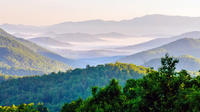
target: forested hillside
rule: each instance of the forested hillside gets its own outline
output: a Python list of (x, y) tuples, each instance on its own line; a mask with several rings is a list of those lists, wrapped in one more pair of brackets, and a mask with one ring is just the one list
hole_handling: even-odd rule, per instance
[(92, 96), (87, 98), (86, 100), (80, 99), (75, 100), (70, 103), (66, 103), (62, 108), (61, 112), (199, 112), (200, 110), (199, 102), (200, 98), (200, 76), (194, 77), (193, 78), (186, 72), (188, 71), (183, 70), (179, 72), (175, 72), (176, 67), (175, 67), (179, 60), (172, 58), (167, 55), (163, 58), (161, 60), (162, 65), (159, 71), (150, 70), (142, 79), (131, 79), (127, 81), (125, 87), (123, 88), (119, 85), (118, 81), (114, 80), (110, 81), (110, 84), (105, 87), (101, 88), (95, 87), (92, 88)]
[(36, 44), (24, 39), (18, 38), (16, 38), (19, 42), (33, 51), (43, 56), (50, 58), (50, 59), (58, 61), (67, 64), (65, 65), (69, 65), (71, 67), (75, 67), (77, 65), (75, 61), (76, 60), (69, 59), (61, 56), (42, 47), (41, 47)]
[(88, 67), (85, 69), (80, 69), (70, 70), (66, 72), (52, 73), (48, 75), (38, 76), (26, 77), (5, 81), (0, 84), (0, 105), (11, 105), (13, 104), (18, 105), (22, 103), (31, 103), (31, 102), (35, 103), (42, 102), (53, 112), (58, 112), (62, 106), (66, 102), (70, 102), (80, 97), (84, 99), (91, 95), (90, 91), (92, 86), (97, 86), (101, 87), (109, 83), (110, 80), (114, 78), (119, 80), (120, 84), (124, 85), (126, 81), (131, 78), (135, 79), (142, 78), (145, 73), (146, 75), (146, 68), (142, 67), (143, 66), (138, 66), (131, 64), (116, 63), (114, 64), (99, 65), (95, 67), (86, 66)]
[[(30, 41), (29, 44), (27, 43), (27, 46), (25, 45), (26, 43), (23, 44), (22, 45), (23, 42), (19, 40), (11, 35), (0, 29), (0, 69), (1, 73), (5, 74), (14, 75), (39, 75), (46, 73), (62, 71), (66, 71), (70, 67), (65, 64), (61, 62), (56, 61), (41, 55), (32, 49), (39, 49), (39, 47), (37, 48), (33, 47), (33, 46)], [(27, 47), (28, 46), (29, 45), (29, 47)]]
[[(8, 80), (1, 83), (0, 88), (0, 100), (1, 105), (9, 105), (16, 104), (12, 106), (0, 106), (0, 112), (20, 111), (31, 112), (48, 112), (49, 109), (52, 112), (124, 112), (187, 112), (196, 112), (200, 111), (199, 105), (200, 93), (200, 76), (192, 77), (190, 75), (186, 70), (181, 70), (180, 72), (176, 72), (176, 65), (180, 61), (166, 54), (165, 57), (161, 58), (161, 66), (158, 71), (156, 71), (150, 68), (145, 68), (141, 66), (136, 66), (132, 64), (126, 64), (120, 63), (101, 65), (94, 67), (87, 66), (87, 69), (77, 69), (62, 73), (61, 72), (57, 74), (53, 73), (49, 75), (29, 77)], [(35, 102), (43, 102), (44, 104), (33, 105), (38, 103)], [(22, 103), (30, 103), (28, 105)]]

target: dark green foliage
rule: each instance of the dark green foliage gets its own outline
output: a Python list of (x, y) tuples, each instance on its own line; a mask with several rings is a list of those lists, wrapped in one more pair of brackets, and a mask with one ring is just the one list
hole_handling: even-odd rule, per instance
[[(125, 102), (125, 97), (123, 97), (123, 95), (121, 91), (121, 85), (120, 87), (117, 81), (113, 79), (110, 83), (109, 86), (104, 87), (106, 88), (101, 88), (96, 95), (95, 95), (91, 98), (87, 99), (80, 107), (80, 108), (75, 111), (86, 112), (102, 112), (100, 111), (107, 112), (123, 112), (123, 105), (122, 107), (124, 100)], [(70, 111), (66, 111), (64, 112), (68, 112)]]
[[(95, 67), (89, 66), (85, 69), (78, 69), (70, 70), (66, 72), (52, 73), (48, 75), (38, 76), (26, 77), (5, 81), (0, 84), (0, 105), (11, 105), (13, 104), (18, 105), (22, 103), (29, 103), (33, 102), (35, 103), (42, 102), (48, 107), (51, 112), (55, 112), (59, 111), (64, 103), (68, 102), (68, 103), (79, 98), (80, 97), (84, 99), (91, 95), (92, 93), (90, 92), (92, 87), (97, 86), (102, 87), (109, 83), (110, 80), (114, 78), (118, 80), (120, 84), (125, 85), (126, 80), (131, 78), (135, 79), (142, 78), (146, 72), (146, 68), (142, 67), (143, 66), (138, 66), (131, 64), (116, 63), (114, 64), (99, 65)], [(100, 95), (102, 94), (97, 94), (100, 89), (93, 88), (93, 96)], [(117, 84), (113, 82), (114, 85)], [(112, 91), (112, 88), (109, 90)]]
[(82, 99), (77, 99), (79, 100), (73, 101), (70, 103), (63, 104), (65, 105), (62, 107), (62, 108), (61, 112), (76, 112), (76, 108), (77, 110), (78, 106), (79, 108), (82, 103)]
[(92, 95), (95, 96), (97, 92), (98, 88), (99, 87), (94, 86), (96, 87), (92, 87)]
[[(160, 71), (156, 71), (149, 69), (147, 74), (141, 79), (131, 79), (127, 81), (125, 86), (122, 91), (116, 80), (112, 80), (109, 85), (104, 88), (99, 89), (90, 97), (83, 101), (82, 101), (81, 105), (74, 109), (72, 109), (76, 112), (200, 112), (199, 100), (200, 102), (200, 76), (194, 77), (193, 78), (186, 72), (188, 71), (183, 70), (179, 72), (175, 72), (175, 66), (179, 61), (165, 54), (165, 58), (162, 58), (161, 60), (162, 67), (158, 70)], [(63, 108), (61, 112), (71, 112), (66, 110), (68, 108)]]

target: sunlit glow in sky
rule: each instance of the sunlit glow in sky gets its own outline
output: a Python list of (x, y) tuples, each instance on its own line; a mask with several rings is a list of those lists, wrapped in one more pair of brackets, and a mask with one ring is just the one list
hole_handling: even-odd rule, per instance
[(79, 21), (95, 19), (112, 20), (116, 20), (131, 19), (135, 17), (142, 16), (149, 14), (161, 14), (170, 15), (191, 16), (200, 17), (200, 10), (199, 3), (200, 5), (200, 0), (0, 0), (0, 24), (6, 23), (13, 24), (39, 25), (47, 25), (54, 24), (66, 21)]

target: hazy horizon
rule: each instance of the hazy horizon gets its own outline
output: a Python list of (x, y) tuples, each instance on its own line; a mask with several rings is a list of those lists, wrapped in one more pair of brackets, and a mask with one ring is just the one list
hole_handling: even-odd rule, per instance
[(44, 0), (40, 1), (30, 0), (20, 0), (16, 1), (10, 0), (3, 1), (0, 1), (0, 24), (4, 24), (6, 23), (11, 24), (15, 24), (32, 25), (37, 26), (50, 25), (60, 23), (67, 21), (77, 21), (94, 20), (98, 19), (105, 20), (112, 20), (117, 21), (131, 19), (136, 17), (140, 17), (146, 15), (157, 14), (168, 15), (179, 16), (200, 17), (200, 14), (195, 13), (200, 11), (200, 7), (198, 5), (200, 1), (194, 0), (167, 0), (169, 1), (151, 0), (147, 1), (143, 0), (126, 0), (126, 2), (119, 0), (83, 0), (85, 1), (77, 0), (70, 1), (68, 0)]
[(138, 16), (126, 19), (116, 20), (112, 19), (114, 20), (99, 19), (98, 18), (96, 19), (92, 19), (78, 20), (71, 21), (71, 20), (58, 21), (58, 22), (50, 24), (39, 25), (35, 24), (29, 24), (15, 23), (0, 23), (0, 25), (7, 24), (19, 25), (32, 26), (38, 26), (38, 27), (42, 26), (46, 26), (60, 24), (67, 22), (76, 22), (74, 23), (79, 22), (94, 21), (96, 20), (99, 21), (97, 20), (102, 21), (111, 21), (118, 22), (127, 20), (131, 20), (137, 18), (148, 16), (155, 15), (170, 16), (174, 17), (172, 16), (186, 17), (193, 17), (191, 18), (195, 17), (193, 18), (199, 17), (200, 17), (200, 16), (190, 16), (178, 15), (174, 15), (160, 14), (147, 14), (139, 16)]

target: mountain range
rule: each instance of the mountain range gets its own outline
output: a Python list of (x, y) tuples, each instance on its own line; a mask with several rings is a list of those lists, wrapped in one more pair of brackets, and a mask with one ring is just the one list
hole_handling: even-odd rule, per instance
[[(14, 34), (19, 33), (26, 35), (31, 35), (35, 38), (27, 38), (27, 40), (16, 38), (22, 44), (38, 54), (49, 58), (69, 65), (75, 67), (80, 67), (80, 65), (93, 64), (95, 65), (99, 63), (108, 62), (112, 62), (115, 60), (122, 62), (133, 63), (138, 65), (142, 65), (153, 59), (162, 57), (166, 53), (176, 56), (187, 55), (191, 55), (195, 57), (195, 58), (199, 58), (198, 53), (194, 53), (199, 50), (198, 45), (198, 40), (200, 37), (200, 25), (200, 18), (198, 17), (172, 16), (162, 15), (154, 14), (156, 15), (147, 15), (142, 17), (134, 18), (129, 20), (115, 21), (91, 20), (87, 21), (75, 22), (65, 22), (57, 24), (46, 26), (36, 26), (18, 25), (6, 24), (0, 25), (0, 27), (4, 28), (5, 30)], [(119, 38), (124, 39), (130, 36), (131, 38), (150, 37), (154, 37), (155, 39), (145, 42), (138, 44), (134, 44), (134, 40), (132, 45), (115, 47), (110, 45), (110, 48), (104, 48), (107, 44), (99, 48), (95, 46), (95, 42), (102, 42), (107, 41), (102, 38), (110, 38), (115, 39)], [(92, 49), (81, 49), (85, 46), (91, 44), (92, 44)], [(82, 45), (72, 48), (74, 44), (80, 44)], [(120, 59), (118, 58), (111, 59), (113, 57), (120, 57)], [(98, 61), (94, 61), (96, 58)], [(98, 60), (100, 58), (101, 62)], [(38, 47), (40, 46), (45, 48)], [(111, 61), (108, 61), (109, 58)]]
[(167, 37), (180, 34), (185, 32), (196, 31), (200, 30), (200, 17), (196, 17), (176, 16), (172, 16), (155, 14), (153, 15), (148, 15), (131, 19), (129, 20), (114, 21), (94, 20), (75, 22), (65, 22), (57, 24), (46, 26), (39, 26), (41, 27), (35, 26), (20, 25), (4, 24), (0, 26), (0, 27), (11, 33), (18, 33), (22, 32), (25, 34), (36, 34), (49, 32), (53, 32), (58, 34), (63, 33), (77, 33), (77, 32), (93, 34), (105, 33), (114, 32), (130, 35), (137, 36), (154, 36)]

